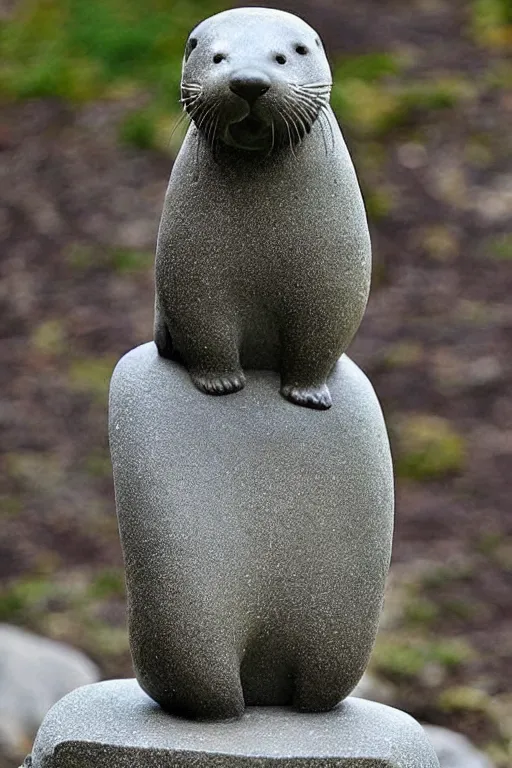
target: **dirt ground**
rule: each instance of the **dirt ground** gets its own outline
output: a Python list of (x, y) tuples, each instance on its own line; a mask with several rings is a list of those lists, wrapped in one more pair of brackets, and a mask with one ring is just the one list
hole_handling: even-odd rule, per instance
[[(508, 54), (479, 44), (469, 31), (468, 3), (431, 0), (413, 3), (362, 0), (349, 6), (333, 2), (298, 2), (285, 6), (309, 19), (320, 31), (332, 56), (393, 50), (409, 61), (397, 82), (451, 77), (464, 86), (459, 101), (445, 109), (414, 109), (406, 121), (371, 139), (351, 126), (343, 126), (369, 205), (374, 252), (374, 283), (368, 311), (349, 353), (370, 377), (381, 400), (390, 429), (398, 476), (393, 580), (401, 600), (398, 615), (385, 621), (374, 667), (398, 688), (398, 703), (424, 719), (464, 730), (506, 765), (506, 723), (512, 709), (512, 517), (510, 507), (512, 488), (512, 266), (512, 78)], [(0, 617), (70, 641), (92, 653), (107, 674), (131, 674), (124, 625), (123, 589), (106, 432), (107, 380), (118, 357), (152, 336), (152, 255), (171, 159), (157, 152), (120, 145), (116, 126), (133, 105), (126, 101), (104, 101), (73, 108), (51, 98), (4, 106), (0, 128), (0, 313), (0, 420), (1, 438)]]

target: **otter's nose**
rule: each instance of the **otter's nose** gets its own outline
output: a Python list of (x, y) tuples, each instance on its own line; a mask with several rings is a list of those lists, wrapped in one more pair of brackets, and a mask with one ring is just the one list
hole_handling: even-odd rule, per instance
[(229, 84), (230, 90), (251, 104), (270, 89), (271, 83), (270, 79), (265, 75), (260, 73), (242, 72), (234, 74), (231, 78)]

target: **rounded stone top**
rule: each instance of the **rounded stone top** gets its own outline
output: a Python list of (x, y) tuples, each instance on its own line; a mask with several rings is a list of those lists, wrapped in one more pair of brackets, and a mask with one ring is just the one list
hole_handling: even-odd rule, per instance
[(79, 763), (99, 768), (107, 764), (117, 766), (193, 765), (199, 768), (243, 768), (251, 758), (256, 768), (275, 762), (290, 765), (289, 760), (299, 759), (303, 768), (324, 768), (327, 761), (349, 768), (440, 768), (435, 753), (420, 725), (405, 713), (380, 704), (359, 699), (348, 699), (331, 712), (323, 714), (301, 714), (286, 708), (267, 707), (250, 708), (240, 720), (214, 723), (194, 722), (168, 715), (143, 693), (134, 680), (114, 680), (78, 689), (59, 702), (47, 715), (35, 743), (32, 758), (33, 768), (54, 768)]

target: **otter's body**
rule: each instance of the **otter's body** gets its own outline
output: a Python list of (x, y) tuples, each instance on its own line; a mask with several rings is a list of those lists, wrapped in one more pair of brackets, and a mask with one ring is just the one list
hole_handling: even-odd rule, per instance
[(329, 103), (330, 71), (320, 42), (311, 28), (290, 14), (260, 9), (237, 9), (205, 21), (193, 35), (191, 52), (184, 65), (183, 86), (184, 101), (194, 119), (172, 171), (164, 206), (157, 247), (155, 340), (161, 355), (183, 361), (197, 386), (209, 394), (227, 394), (244, 386), (243, 368), (268, 369), (280, 372), (282, 393), (297, 404), (327, 409), (332, 401), (325, 384), (328, 374), (353, 337), (363, 315), (369, 291), (371, 262), (370, 241), (363, 202), (351, 160)]
[(158, 241), (156, 279), (160, 316), (156, 342), (165, 349), (165, 332), (169, 328), (172, 345), (190, 368), (225, 375), (241, 367), (279, 371), (297, 383), (323, 382), (359, 326), (368, 298), (371, 262), (369, 237), (364, 208), (353, 167), (333, 114), (329, 114), (332, 134), (317, 121), (306, 141), (292, 152), (287, 148), (266, 158), (222, 147), (216, 156), (200, 145), (197, 129), (192, 125), (173, 168), (165, 202)]

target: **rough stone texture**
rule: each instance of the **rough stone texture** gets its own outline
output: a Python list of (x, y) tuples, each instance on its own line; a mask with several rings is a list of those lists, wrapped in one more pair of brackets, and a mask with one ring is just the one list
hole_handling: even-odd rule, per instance
[(421, 727), (408, 715), (383, 705), (351, 698), (329, 713), (305, 714), (282, 708), (250, 708), (240, 720), (220, 723), (198, 723), (168, 715), (143, 693), (134, 680), (117, 680), (86, 687), (72, 693), (54, 707), (43, 723), (33, 748), (33, 768), (103, 768), (107, 765), (117, 768), (161, 768), (165, 766), (193, 766), (197, 768), (262, 768), (273, 765), (291, 768), (299, 763), (304, 768), (421, 768), (440, 768), (435, 754)]
[[(467, 738), (460, 734), (442, 727), (422, 724), (425, 731), (434, 748), (440, 763), (440, 768), (494, 768), (494, 765), (487, 756), (475, 748)], [(391, 706), (395, 704), (399, 694), (392, 685), (366, 672), (352, 693), (352, 696), (383, 703)]]
[(352, 361), (343, 356), (328, 382), (336, 398), (330, 411), (320, 412), (294, 406), (279, 397), (277, 373), (249, 372), (246, 389), (228, 398), (210, 398), (195, 389), (183, 367), (159, 356), (152, 342), (130, 352), (119, 362), (112, 379), (110, 403), (110, 436), (119, 524), (126, 565), (131, 643), (137, 678), (144, 689), (168, 710), (201, 717), (240, 716), (244, 706), (294, 704), (303, 710), (328, 710), (350, 693), (364, 672), (376, 634), (390, 554), (393, 517), (393, 481), (388, 439), (379, 404), (368, 380)]
[(441, 768), (494, 768), (494, 765), (487, 756), (475, 748), (467, 738), (462, 735), (441, 727), (424, 725), (424, 729), (437, 755)]
[(86, 656), (66, 645), (40, 637), (13, 626), (0, 624), (0, 752), (8, 759), (21, 761), (31, 745), (38, 728), (47, 712), (61, 697), (78, 687), (95, 682), (99, 679), (99, 670)]
[[(325, 383), (330, 370), (348, 346), (361, 321), (369, 293), (371, 250), (365, 211), (353, 165), (329, 103), (332, 78), (324, 50), (315, 31), (298, 17), (271, 9), (236, 9), (205, 19), (191, 34), (183, 69), (182, 96), (193, 121), (173, 167), (163, 211), (157, 246), (155, 340), (162, 355), (183, 359), (197, 387), (210, 394), (226, 394), (244, 387), (243, 368), (279, 370), (283, 395), (299, 405), (328, 409), (332, 399)], [(268, 88), (254, 99), (253, 86)], [(215, 64), (215, 55), (225, 56)]]

